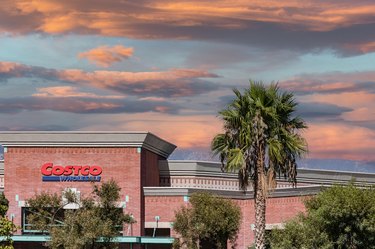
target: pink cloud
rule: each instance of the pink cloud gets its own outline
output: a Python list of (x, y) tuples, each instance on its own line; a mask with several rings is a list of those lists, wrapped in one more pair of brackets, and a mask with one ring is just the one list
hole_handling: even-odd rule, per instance
[[(84, 27), (95, 32), (107, 35), (126, 35), (136, 37), (148, 37), (143, 29), (136, 29), (146, 23), (160, 23), (183, 27), (191, 27), (207, 25), (229, 29), (237, 29), (243, 27), (247, 21), (269, 22), (302, 25), (311, 30), (330, 30), (334, 28), (366, 22), (373, 13), (375, 5), (356, 2), (335, 2), (309, 1), (301, 2), (290, 0), (281, 2), (276, 0), (260, 1), (249, 1), (243, 0), (237, 1), (221, 0), (215, 1), (215, 6), (208, 0), (196, 2), (163, 0), (159, 1), (143, 2), (130, 4), (113, 0), (106, 1), (104, 5), (101, 1), (93, 1), (88, 4), (77, 1), (37, 0), (22, 1), (14, 1), (14, 9), (18, 10), (20, 14), (26, 15), (40, 12), (39, 29), (48, 33), (58, 33), (72, 31)], [(5, 11), (12, 11), (11, 7)]]
[[(303, 52), (322, 51), (326, 49), (333, 50), (339, 54), (348, 55), (371, 52), (375, 41), (375, 35), (372, 31), (375, 20), (374, 15), (375, 4), (367, 1), (318, 1), (308, 0), (303, 2), (292, 0), (281, 1), (271, 0), (259, 1), (253, 0), (249, 1), (243, 0), (234, 1), (224, 0), (216, 0), (214, 6), (210, 0), (194, 1), (174, 1), (168, 0), (140, 1), (134, 2), (113, 0), (101, 1), (97, 0), (89, 1), (27, 0), (14, 0), (0, 6), (0, 32), (15, 35), (21, 35), (33, 33), (40, 33), (56, 35), (67, 34), (76, 34), (119, 37), (124, 37), (134, 39), (177, 39), (236, 43), (269, 51), (281, 50)], [(108, 66), (107, 62), (98, 62)]]
[[(281, 82), (281, 86), (297, 92), (306, 93), (317, 92), (322, 93), (350, 91), (361, 89), (362, 86), (372, 87), (368, 84), (374, 84), (375, 72), (373, 69), (368, 71), (362, 71), (346, 72), (336, 71), (324, 73), (310, 74), (304, 74), (298, 75), (290, 79)], [(367, 85), (362, 83), (366, 83), (367, 81)]]
[[(142, 114), (131, 114), (124, 116), (113, 116), (111, 124), (93, 124), (85, 128), (88, 130), (148, 130), (156, 134), (177, 145), (182, 149), (186, 149), (209, 148), (212, 138), (217, 134), (221, 132), (222, 125), (221, 120), (213, 115), (189, 115), (179, 116), (160, 113), (150, 113), (146, 115)], [(375, 155), (373, 152), (375, 149), (375, 132), (371, 129), (344, 124), (332, 123), (309, 123), (309, 128), (305, 130), (302, 134), (307, 140), (309, 147), (309, 158), (336, 158), (352, 160), (356, 160), (375, 161)]]
[[(299, 100), (304, 103), (311, 103), (330, 104), (349, 109), (341, 114), (340, 118), (346, 121), (360, 122), (367, 121), (375, 121), (375, 93), (375, 84), (374, 79), (375, 75), (375, 71), (366, 71), (364, 72), (352, 72), (348, 73), (338, 72), (332, 72), (320, 74), (310, 74), (298, 76), (294, 79), (288, 80), (280, 84), (282, 87), (297, 93), (297, 97), (299, 94)], [(371, 125), (371, 123), (367, 123), (367, 125)]]
[(348, 92), (328, 94), (314, 94), (307, 96), (303, 97), (304, 101), (318, 102), (325, 103), (334, 104), (338, 104), (341, 106), (356, 108), (361, 107), (373, 105), (374, 102), (375, 104), (375, 93), (372, 93), (361, 91), (357, 92)]
[(134, 130), (132, 131), (146, 130), (152, 132), (165, 139), (175, 144), (180, 148), (201, 148), (208, 149), (212, 139), (217, 133), (221, 132), (221, 121), (214, 115), (184, 115), (180, 116), (161, 113), (148, 113), (146, 114), (129, 114), (125, 116), (123, 115), (113, 115), (111, 119), (111, 124), (107, 123), (92, 122), (92, 124), (84, 129), (89, 130)]
[[(216, 0), (214, 6), (210, 0), (194, 1), (177, 1), (165, 0), (132, 2), (113, 0), (101, 1), (95, 0), (89, 2), (85, 1), (31, 0), (27, 1), (19, 0), (14, 0), (0, 6), (0, 32), (15, 34), (33, 33), (60, 34), (91, 34), (118, 37), (127, 37), (141, 39), (176, 39), (221, 40), (259, 46), (286, 47), (290, 49), (307, 48), (311, 49), (322, 48), (335, 48), (344, 52), (358, 51), (373, 51), (374, 36), (371, 32), (373, 28), (365, 26), (374, 23), (374, 16), (375, 4), (370, 2), (356, 1), (319, 1), (309, 0), (301, 2), (293, 0), (279, 1), (275, 0), (257, 1), (240, 0), (236, 1), (224, 0)], [(345, 35), (347, 32), (346, 27), (356, 33), (349, 37)], [(334, 34), (328, 34), (334, 30), (339, 32)], [(301, 35), (306, 35), (307, 39), (301, 39)], [(99, 63), (107, 65), (107, 61)], [(363, 31), (368, 28), (368, 32)], [(236, 39), (231, 38), (235, 35)]]
[(361, 122), (366, 121), (371, 121), (375, 122), (375, 105), (373, 104), (372, 106), (362, 107), (360, 107), (350, 112), (345, 113), (342, 115), (343, 119), (351, 121), (357, 121)]
[(0, 73), (10, 73), (10, 72), (15, 70), (15, 69), (21, 65), (21, 64), (16, 63), (12, 62), (0, 62)]
[(59, 97), (57, 98), (63, 97), (68, 98), (72, 97), (87, 98), (100, 98), (119, 99), (124, 98), (124, 96), (112, 95), (98, 95), (94, 93), (87, 92), (83, 92), (79, 91), (77, 87), (67, 86), (58, 86), (54, 87), (51, 87), (37, 88), (37, 93), (33, 94), (32, 95), (32, 96), (37, 97)]
[(144, 98), (140, 98), (139, 100), (154, 101), (165, 101), (166, 99), (167, 98), (159, 97), (142, 97)]
[(355, 53), (361, 53), (365, 54), (366, 53), (370, 53), (375, 51), (375, 41), (370, 41), (372, 42), (367, 42), (355, 44), (351, 44), (349, 43), (342, 46), (346, 49), (346, 50), (351, 51)]
[(130, 47), (125, 47), (121, 45), (117, 45), (112, 47), (106, 46), (102, 46), (92, 49), (88, 51), (79, 53), (78, 56), (80, 58), (85, 58), (91, 62), (103, 67), (108, 67), (112, 65), (113, 63), (122, 61), (122, 60), (130, 58), (133, 55), (134, 49)]
[(309, 80), (303, 79), (303, 76), (293, 80), (289, 80), (285, 82), (282, 83), (282, 87), (296, 91), (301, 92), (303, 92), (307, 94), (309, 93), (320, 92), (320, 93), (337, 91), (345, 91), (349, 90), (350, 91), (354, 89), (356, 84), (353, 82), (318, 82), (322, 79), (320, 78), (319, 77), (319, 81), (315, 82), (313, 80)]
[(309, 125), (309, 129), (306, 130), (305, 136), (308, 142), (310, 152), (309, 157), (326, 158), (337, 158), (355, 160), (375, 161), (375, 155), (373, 152), (375, 149), (375, 131), (367, 128), (353, 126), (344, 124), (332, 123), (314, 123)]
[(38, 78), (66, 82), (78, 85), (82, 85), (115, 91), (125, 94), (131, 94), (146, 97), (174, 97), (191, 96), (212, 91), (218, 89), (218, 85), (214, 83), (201, 80), (204, 78), (216, 78), (220, 76), (205, 70), (195, 69), (170, 69), (165, 71), (151, 72), (135, 72), (96, 70), (91, 72), (77, 69), (60, 70), (29, 66), (22, 64), (7, 62), (2, 62), (0, 65), (0, 80), (6, 80), (12, 78)]
[(219, 76), (203, 70), (189, 69), (170, 69), (172, 70), (157, 72), (131, 72), (109, 71), (99, 71), (87, 72), (80, 70), (63, 70), (58, 73), (58, 79), (78, 84), (84, 84), (100, 88), (114, 90), (128, 94), (166, 96), (173, 96), (177, 97), (182, 96), (190, 96), (198, 94), (201, 92), (211, 91), (217, 88), (215, 84), (204, 82), (200, 82), (199, 78), (214, 78)]

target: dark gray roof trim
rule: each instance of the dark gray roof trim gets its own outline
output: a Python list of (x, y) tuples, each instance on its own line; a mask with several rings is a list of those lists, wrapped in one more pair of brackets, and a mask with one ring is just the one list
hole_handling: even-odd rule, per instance
[[(159, 187), (143, 187), (144, 195), (147, 196), (189, 196), (194, 193), (203, 191), (212, 193), (221, 196), (234, 199), (253, 199), (254, 195), (253, 191), (245, 191), (247, 192), (239, 191), (217, 190), (210, 189), (188, 188)], [(323, 186), (305, 186), (307, 187), (289, 188), (281, 189), (277, 189), (270, 193), (270, 197), (276, 198), (279, 197), (284, 197), (307, 196), (314, 195), (318, 193), (322, 190)]]
[[(227, 173), (221, 171), (221, 163), (217, 162), (184, 161), (180, 160), (163, 160), (159, 162), (160, 175), (165, 177), (172, 176), (193, 176), (210, 177), (233, 178), (237, 178), (237, 173)], [(319, 170), (313, 169), (297, 169), (297, 182), (322, 185), (345, 184), (352, 180), (359, 185), (371, 185), (375, 184), (375, 174), (369, 173), (350, 172), (342, 171)], [(278, 181), (285, 181), (282, 176)]]
[(237, 178), (237, 173), (233, 172), (234, 173), (226, 172), (222, 172), (220, 168), (221, 164), (217, 162), (205, 162), (199, 161), (177, 160), (160, 160), (159, 163), (160, 176), (205, 176), (214, 177), (233, 178)]
[(0, 144), (6, 147), (142, 147), (166, 158), (173, 152), (176, 146), (148, 132), (86, 132), (82, 131), (72, 132), (49, 132), (39, 131), (37, 132), (0, 132)]

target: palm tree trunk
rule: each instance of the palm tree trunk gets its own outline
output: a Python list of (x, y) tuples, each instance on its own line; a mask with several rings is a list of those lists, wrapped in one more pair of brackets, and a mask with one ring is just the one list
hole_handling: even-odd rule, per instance
[(256, 249), (264, 249), (265, 247), (265, 226), (266, 220), (265, 222), (266, 204), (266, 200), (265, 196), (263, 192), (262, 185), (259, 179), (262, 179), (261, 176), (257, 179), (256, 188), (254, 193), (255, 197), (254, 195), (255, 203), (254, 201), (255, 209), (255, 243)]
[(254, 188), (255, 222), (255, 243), (256, 249), (265, 249), (265, 232), (266, 216), (265, 218), (266, 212), (266, 195), (265, 191), (268, 191), (265, 187), (265, 174), (265, 149), (264, 141), (262, 138), (263, 127), (261, 125), (260, 133), (256, 135), (258, 135), (258, 156), (256, 162), (256, 169), (254, 183)]

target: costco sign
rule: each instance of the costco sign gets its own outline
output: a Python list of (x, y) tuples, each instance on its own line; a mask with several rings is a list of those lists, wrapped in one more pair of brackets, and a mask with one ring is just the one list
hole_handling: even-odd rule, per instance
[(53, 163), (45, 163), (41, 168), (42, 177), (42, 181), (63, 181), (94, 182), (99, 182), (101, 179), (102, 168), (99, 166), (87, 166), (89, 165), (81, 166), (69, 165), (67, 166), (53, 165)]

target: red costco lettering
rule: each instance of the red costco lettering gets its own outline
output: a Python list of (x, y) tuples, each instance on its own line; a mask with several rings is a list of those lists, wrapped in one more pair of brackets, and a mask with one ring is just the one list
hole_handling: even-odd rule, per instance
[(102, 172), (102, 168), (99, 166), (92, 166), (90, 169), (90, 174), (94, 176), (100, 175)]
[(73, 166), (66, 166), (65, 168), (64, 175), (67, 176), (71, 175), (73, 171), (72, 172)]
[(73, 166), (74, 170), (74, 174), (75, 176), (79, 175), (80, 171), (80, 169), (83, 167), (81, 166)]
[(59, 176), (63, 174), (65, 169), (63, 168), (65, 167), (59, 166), (56, 166), (52, 167), (52, 174), (55, 175)]
[(51, 163), (47, 163), (43, 165), (41, 169), (41, 173), (46, 176), (48, 176), (52, 175), (52, 172), (50, 170), (53, 166), (53, 164)]
[(45, 176), (52, 176), (50, 175), (58, 176), (65, 175), (63, 176), (68, 176), (73, 174), (76, 176), (80, 175), (85, 176), (89, 176), (89, 175), (93, 176), (97, 176), (101, 174), (103, 169), (99, 166), (87, 166), (89, 165), (81, 166), (76, 166), (72, 165), (66, 166), (53, 165), (53, 163), (45, 163), (41, 168), (41, 173)]
[(90, 166), (83, 166), (81, 169), (81, 173), (84, 177), (85, 176), (89, 175), (89, 172)]

